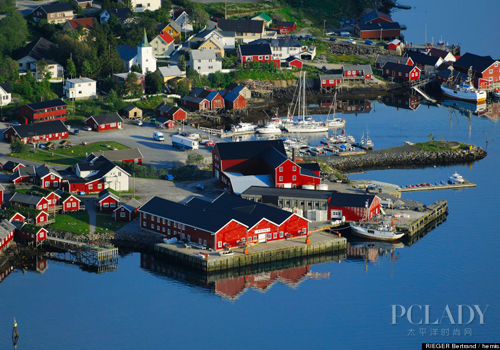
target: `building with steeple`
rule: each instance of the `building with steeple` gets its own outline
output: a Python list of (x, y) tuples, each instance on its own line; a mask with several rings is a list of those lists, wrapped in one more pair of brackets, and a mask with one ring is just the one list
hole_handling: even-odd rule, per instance
[(128, 71), (130, 71), (133, 65), (138, 65), (141, 69), (142, 74), (146, 74), (148, 72), (155, 72), (157, 68), (156, 59), (153, 53), (153, 48), (148, 42), (146, 32), (144, 29), (143, 41), (138, 46), (136, 51), (132, 46), (124, 45), (118, 45), (117, 49), (122, 60), (123, 60)]
[(145, 29), (144, 28), (143, 42), (138, 46), (137, 51), (136, 60), (136, 64), (140, 66), (143, 74), (145, 74), (148, 72), (155, 72), (157, 68), (156, 63), (156, 59), (153, 54), (153, 48), (149, 43), (147, 37)]

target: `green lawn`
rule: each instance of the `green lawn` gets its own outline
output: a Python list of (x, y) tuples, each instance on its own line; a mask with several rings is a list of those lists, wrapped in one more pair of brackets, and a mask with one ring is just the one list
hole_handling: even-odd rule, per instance
[(85, 211), (80, 211), (76, 212), (63, 214), (59, 214), (55, 216), (55, 222), (48, 227), (61, 231), (68, 232), (75, 234), (81, 234), (85, 235), (89, 234), (89, 214)]
[(427, 141), (429, 142), (419, 143), (415, 144), (416, 147), (422, 151), (435, 152), (454, 150), (459, 148), (465, 150), (469, 149), (469, 145), (452, 141)]
[(58, 165), (73, 165), (78, 161), (84, 159), (89, 154), (93, 152), (111, 150), (115, 148), (118, 149), (128, 149), (129, 147), (114, 141), (102, 141), (98, 142), (90, 143), (84, 146), (82, 145), (74, 145), (67, 148), (57, 148), (51, 151), (47, 150), (39, 149), (35, 151), (33, 150), (23, 153), (14, 153), (10, 155), (17, 158), (44, 163)]
[(97, 214), (96, 219), (96, 234), (106, 234), (108, 233), (115, 232), (121, 228), (129, 222), (116, 221), (114, 220), (112, 215), (108, 214)]

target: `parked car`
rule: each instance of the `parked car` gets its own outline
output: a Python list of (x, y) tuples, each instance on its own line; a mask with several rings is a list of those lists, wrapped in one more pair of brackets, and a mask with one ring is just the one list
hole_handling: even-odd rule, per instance
[(142, 119), (141, 121), (140, 119), (136, 121), (136, 125), (141, 126), (143, 125)]
[(305, 40), (314, 40), (314, 37), (312, 35), (308, 34), (307, 33), (304, 37)]
[(334, 42), (338, 40), (334, 37), (330, 37), (329, 40), (330, 41)]
[(368, 45), (373, 45), (374, 44), (373, 41), (372, 41), (368, 39), (367, 40), (366, 39), (364, 43)]
[(79, 129), (75, 128), (73, 131), (73, 135), (75, 135), (79, 133)]
[(357, 44), (355, 43), (357, 42), (352, 39), (348, 39), (347, 42), (354, 45)]
[(90, 131), (93, 129), (89, 126), (84, 126), (82, 129), (86, 131)]

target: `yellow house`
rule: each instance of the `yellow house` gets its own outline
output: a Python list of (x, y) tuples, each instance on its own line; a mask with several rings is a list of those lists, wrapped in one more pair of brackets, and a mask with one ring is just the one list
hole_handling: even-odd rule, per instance
[(224, 57), (225, 52), (223, 43), (218, 40), (212, 36), (211, 36), (200, 45), (198, 49), (201, 50), (212, 50), (216, 53), (215, 54), (222, 58)]
[(176, 22), (172, 21), (171, 21), (161, 29), (161, 32), (165, 32), (167, 33), (174, 38), (175, 43), (179, 43), (181, 40), (181, 28)]

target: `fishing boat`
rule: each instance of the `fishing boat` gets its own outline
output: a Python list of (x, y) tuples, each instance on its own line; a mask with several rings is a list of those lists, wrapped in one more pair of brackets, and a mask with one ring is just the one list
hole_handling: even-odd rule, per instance
[(367, 132), (366, 136), (363, 134), (359, 143), (355, 143), (356, 146), (362, 149), (367, 150), (372, 150), (374, 146), (374, 144)]
[[(285, 130), (290, 133), (315, 133), (328, 132), (328, 126), (323, 122), (315, 121), (311, 116), (307, 115), (306, 106), (306, 95), (305, 72), (302, 72), (301, 76), (298, 80), (298, 84), (295, 96), (297, 98), (292, 99), (292, 105), (289, 109), (288, 117), (284, 121), (283, 125)], [(298, 120), (294, 121), (292, 116), (296, 111)]]
[(475, 103), (482, 103), (486, 101), (487, 94), (486, 91), (483, 91), (475, 89), (472, 82), (472, 67), (470, 67), (468, 73), (468, 77), (467, 81), (458, 84), (453, 77), (453, 74), (450, 74), (450, 78), (444, 83), (440, 86), (443, 94), (454, 99), (462, 100), (467, 101), (471, 101)]
[(460, 183), (464, 183), (465, 181), (465, 179), (457, 172), (456, 172), (450, 176), (449, 179), (449, 183), (453, 184)]
[(257, 133), (262, 134), (279, 134), (283, 131), (275, 124), (273, 123), (269, 123), (264, 126), (260, 127), (259, 126), (256, 130)]
[(257, 127), (256, 125), (249, 123), (241, 122), (237, 124), (231, 126), (231, 131), (235, 133), (252, 132), (254, 132)]
[(394, 241), (400, 239), (404, 236), (404, 233), (400, 233), (396, 232), (393, 225), (384, 224), (382, 223), (377, 225), (361, 224), (355, 224), (351, 223), (350, 225), (352, 234), (365, 238), (384, 241)]

